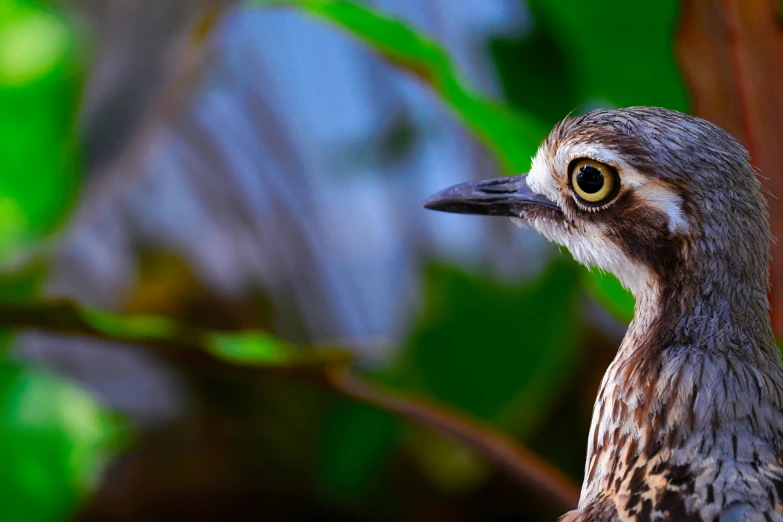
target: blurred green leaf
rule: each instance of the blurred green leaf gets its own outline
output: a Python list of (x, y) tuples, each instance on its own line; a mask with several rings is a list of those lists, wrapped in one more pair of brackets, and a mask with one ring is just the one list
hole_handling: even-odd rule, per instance
[(274, 336), (257, 333), (231, 335), (227, 334), (212, 334), (209, 339), (211, 350), (217, 357), (236, 363), (243, 363), (247, 362), (256, 363), (262, 361), (268, 363), (283, 363), (291, 357), (291, 349)]
[[(609, 104), (618, 107), (637, 105), (660, 106), (682, 111), (688, 111), (687, 91), (679, 71), (674, 51), (674, 35), (678, 21), (679, 5), (678, 0), (664, 0), (660, 2), (628, 2), (621, 0), (598, 0), (590, 3), (577, 0), (530, 0), (529, 4), (536, 24), (543, 23), (552, 36), (565, 50), (570, 70), (568, 81), (578, 89), (581, 107)], [(547, 82), (547, 78), (536, 78), (530, 80)], [(575, 107), (563, 107), (565, 113)]]
[(345, 30), (393, 64), (416, 76), (432, 87), (461, 120), (494, 154), (508, 173), (526, 172), (530, 165), (530, 160), (548, 130), (539, 119), (529, 114), (519, 112), (489, 100), (472, 91), (461, 77), (447, 53), (439, 43), (423, 35), (404, 22), (381, 13), (368, 6), (341, 0), (246, 0), (246, 5), (267, 6), (285, 6), (298, 7), (306, 13), (329, 22)]
[(64, 520), (73, 512), (85, 494), (94, 489), (107, 460), (121, 444), (119, 420), (109, 415), (85, 393), (69, 383), (44, 372), (5, 361), (0, 364), (0, 478), (0, 521), (29, 522)]
[(66, 60), (71, 44), (71, 35), (68, 26), (59, 19), (46, 12), (27, 9), (12, 16), (12, 23), (5, 23), (0, 31), (0, 84), (7, 86), (19, 86), (36, 81)]
[(490, 38), (489, 49), (499, 76), (505, 97), (513, 106), (536, 115), (546, 124), (550, 126), (578, 107), (582, 102), (583, 90), (576, 78), (574, 72), (575, 65), (565, 43), (560, 40), (552, 29), (552, 23), (537, 2), (526, 3), (532, 23), (521, 32), (506, 33)]
[(65, 19), (42, 7), (19, 0), (6, 0), (0, 12), (0, 164), (4, 173), (0, 180), (0, 259), (49, 233), (61, 220), (72, 203), (80, 182), (79, 159), (75, 128), (77, 108), (82, 79), (82, 64), (79, 59), (75, 33)]

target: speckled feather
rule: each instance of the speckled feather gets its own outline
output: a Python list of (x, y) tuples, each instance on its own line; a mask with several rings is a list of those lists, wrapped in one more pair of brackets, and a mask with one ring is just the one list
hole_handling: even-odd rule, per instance
[[(582, 492), (578, 509), (565, 515), (564, 521), (783, 521), (783, 372), (768, 313), (770, 233), (766, 203), (746, 151), (726, 132), (705, 120), (662, 109), (640, 107), (594, 112), (559, 123), (541, 146), (528, 179), (530, 188), (556, 202), (563, 211), (530, 207), (515, 221), (531, 225), (551, 240), (569, 249), (578, 261), (616, 274), (635, 294), (637, 302), (634, 319), (603, 380), (595, 404)], [(603, 209), (584, 208), (571, 193), (566, 166), (575, 157), (590, 157), (616, 167), (622, 183), (618, 196)]]

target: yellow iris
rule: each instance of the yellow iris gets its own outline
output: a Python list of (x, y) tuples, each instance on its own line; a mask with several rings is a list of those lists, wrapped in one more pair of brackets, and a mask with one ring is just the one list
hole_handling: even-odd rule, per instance
[(589, 205), (599, 205), (607, 202), (616, 195), (620, 183), (616, 172), (611, 166), (589, 159), (581, 159), (573, 163), (571, 167), (571, 183), (574, 191), (583, 202)]

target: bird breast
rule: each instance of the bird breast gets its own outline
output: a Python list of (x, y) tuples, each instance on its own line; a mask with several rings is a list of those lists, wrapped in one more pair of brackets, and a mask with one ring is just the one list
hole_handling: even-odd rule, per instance
[(781, 447), (783, 440), (783, 373), (777, 360), (748, 361), (725, 351), (713, 352), (692, 346), (670, 347), (663, 352), (632, 347), (634, 336), (632, 331), (605, 376), (595, 405), (579, 511), (572, 516), (592, 512), (608, 513), (615, 509), (615, 515), (589, 520), (672, 520), (675, 514), (698, 516), (695, 520), (713, 520), (729, 506), (741, 501), (759, 512), (777, 516), (783, 512), (783, 465)]

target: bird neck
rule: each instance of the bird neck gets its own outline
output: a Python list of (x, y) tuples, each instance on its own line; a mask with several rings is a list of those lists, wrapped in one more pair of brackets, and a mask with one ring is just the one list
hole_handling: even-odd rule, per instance
[[(690, 352), (708, 351), (726, 356), (741, 356), (749, 360), (757, 360), (761, 355), (779, 357), (771, 325), (767, 292), (769, 285), (767, 264), (750, 278), (748, 265), (710, 259), (711, 253), (706, 250), (688, 258), (680, 259), (668, 267), (668, 272), (649, 272), (646, 282), (634, 289), (636, 303), (634, 316), (618, 353), (620, 357), (633, 357), (641, 352), (662, 355), (687, 348)], [(699, 263), (692, 261), (692, 257), (706, 258), (709, 262)]]
[(765, 272), (757, 284), (746, 276), (732, 280), (732, 275), (743, 275), (733, 270), (682, 266), (675, 272), (679, 277), (663, 278), (660, 274), (636, 289), (635, 315), (615, 359), (604, 376), (595, 406), (589, 442), (582, 502), (622, 488), (633, 470), (647, 463), (716, 455), (727, 460), (742, 458), (777, 458), (783, 425), (783, 373), (769, 318)]

